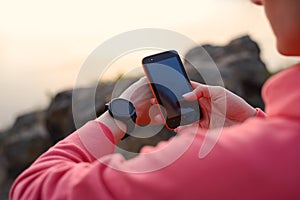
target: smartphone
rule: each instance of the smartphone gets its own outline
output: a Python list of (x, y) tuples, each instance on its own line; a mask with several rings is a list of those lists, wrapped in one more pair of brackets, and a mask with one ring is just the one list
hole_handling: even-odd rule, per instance
[(198, 101), (185, 101), (182, 95), (192, 91), (192, 87), (179, 55), (176, 51), (167, 51), (160, 53), (156, 54), (145, 57), (142, 61), (143, 68), (146, 75), (152, 92), (157, 101), (162, 107), (161, 112), (165, 119), (165, 124), (168, 129), (172, 130), (181, 125), (186, 125), (196, 121), (200, 119), (201, 115), (201, 110)]

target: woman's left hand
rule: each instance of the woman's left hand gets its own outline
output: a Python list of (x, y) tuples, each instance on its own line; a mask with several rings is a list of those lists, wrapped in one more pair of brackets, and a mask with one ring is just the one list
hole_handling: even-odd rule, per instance
[(146, 77), (141, 77), (138, 81), (134, 83), (123, 92), (120, 96), (120, 98), (123, 98), (128, 100), (132, 102), (135, 107), (137, 116), (137, 121), (135, 122), (139, 125), (157, 124), (161, 124), (163, 122), (160, 120), (156, 121), (155, 117), (159, 115), (160, 115), (158, 105), (154, 105), (150, 102), (153, 97)]

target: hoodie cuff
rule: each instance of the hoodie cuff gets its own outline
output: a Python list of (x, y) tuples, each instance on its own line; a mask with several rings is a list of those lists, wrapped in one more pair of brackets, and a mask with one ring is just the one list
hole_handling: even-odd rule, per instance
[(267, 116), (265, 112), (263, 112), (260, 108), (256, 108), (256, 113), (255, 117), (261, 118), (265, 118)]

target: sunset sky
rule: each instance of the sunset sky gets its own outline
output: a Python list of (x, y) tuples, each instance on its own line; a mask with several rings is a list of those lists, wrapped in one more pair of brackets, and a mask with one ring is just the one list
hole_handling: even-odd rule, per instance
[[(262, 56), (270, 71), (277, 70), (294, 61), (294, 59), (288, 59), (281, 56), (275, 50), (275, 41), (267, 21), (264, 16), (262, 8), (252, 5), (249, 0), (187, 0), (183, 1), (159, 0), (144, 1), (140, 0), (116, 1), (117, 0), (105, 1), (101, 0), (97, 1), (85, 0), (86, 1), (63, 0), (41, 1), (35, 0), (0, 1), (0, 67), (1, 71), (0, 78), (1, 98), (0, 111), (0, 130), (12, 123), (16, 116), (22, 113), (31, 111), (37, 108), (45, 108), (49, 102), (49, 97), (60, 90), (72, 87), (82, 64), (90, 53), (98, 46), (112, 37), (127, 31), (142, 28), (162, 28), (178, 32), (187, 36), (200, 44), (207, 43), (221, 45), (236, 37), (249, 33), (252, 38), (258, 42), (262, 50)], [(141, 59), (133, 55), (128, 55), (116, 62), (115, 72), (119, 70), (117, 66), (140, 66)]]

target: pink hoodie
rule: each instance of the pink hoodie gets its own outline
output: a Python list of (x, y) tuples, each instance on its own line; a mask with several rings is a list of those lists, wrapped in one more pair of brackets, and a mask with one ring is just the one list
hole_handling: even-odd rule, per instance
[(296, 65), (274, 76), (264, 85), (263, 96), (266, 106), (267, 118), (260, 111), (257, 116), (247, 120), (242, 124), (227, 128), (215, 130), (209, 133), (214, 135), (214, 131), (223, 131), (212, 151), (204, 158), (199, 159), (199, 151), (204, 139), (205, 130), (198, 130), (197, 134), (189, 133), (183, 133), (176, 137), (153, 148), (146, 147), (139, 156), (127, 161), (119, 154), (114, 153), (115, 145), (110, 141), (113, 141), (112, 135), (109, 129), (96, 121), (92, 121), (50, 149), (40, 157), (25, 171), (17, 178), (11, 190), (10, 198), (18, 200), (47, 199), (137, 199), (264, 199), (300, 199), (300, 89), (300, 65)]

